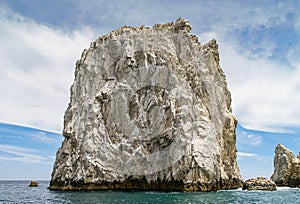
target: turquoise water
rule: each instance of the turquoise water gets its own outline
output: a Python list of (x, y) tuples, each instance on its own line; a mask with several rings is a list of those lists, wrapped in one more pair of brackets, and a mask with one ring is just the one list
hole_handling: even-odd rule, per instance
[(201, 192), (186, 193), (182, 192), (133, 192), (111, 191), (72, 192), (52, 191), (47, 189), (49, 182), (47, 181), (40, 181), (38, 187), (28, 187), (30, 181), (0, 181), (0, 203), (76, 203), (80, 204), (85, 203), (89, 204), (96, 203), (142, 203), (146, 204), (151, 203), (208, 203), (238, 203), (261, 203), (265, 204), (270, 203), (280, 203), (284, 204), (289, 203), (295, 204), (300, 203), (300, 188), (281, 188), (277, 191), (272, 192), (250, 191), (235, 190), (227, 191), (222, 191), (205, 193)]

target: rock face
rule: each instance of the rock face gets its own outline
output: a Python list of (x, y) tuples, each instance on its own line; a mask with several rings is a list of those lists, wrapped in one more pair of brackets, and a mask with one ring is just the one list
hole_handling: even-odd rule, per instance
[(63, 134), (65, 138), (62, 147), (58, 150), (49, 189), (77, 190), (84, 189), (96, 190), (101, 189), (171, 190), (198, 191), (206, 191), (235, 188), (241, 187), (241, 178), (236, 161), (236, 136), (235, 132), (237, 121), (231, 112), (231, 96), (227, 86), (225, 76), (219, 65), (218, 45), (214, 39), (202, 46), (198, 41), (197, 37), (190, 34), (191, 26), (187, 20), (180, 18), (175, 22), (155, 25), (151, 28), (145, 27), (133, 27), (125, 26), (97, 39), (88, 50), (84, 50), (81, 59), (76, 63), (75, 80), (71, 88), (71, 97), (69, 105), (65, 113)]
[(266, 178), (262, 177), (256, 177), (258, 178), (253, 178), (245, 181), (243, 184), (243, 190), (258, 190), (269, 191), (273, 191), (277, 190), (275, 182), (272, 181)]
[(277, 144), (275, 151), (274, 162), (274, 172), (271, 178), (277, 185), (278, 186), (300, 187), (300, 151), (297, 158), (294, 155), (294, 153), (281, 144)]

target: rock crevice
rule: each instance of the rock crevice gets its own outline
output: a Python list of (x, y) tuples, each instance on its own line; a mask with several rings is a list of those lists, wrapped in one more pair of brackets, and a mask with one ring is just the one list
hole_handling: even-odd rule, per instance
[(63, 134), (65, 139), (57, 153), (49, 189), (79, 190), (84, 189), (118, 189), (208, 191), (222, 189), (239, 188), (242, 183), (236, 160), (236, 136), (235, 132), (237, 121), (231, 112), (231, 96), (227, 86), (225, 75), (219, 65), (218, 45), (214, 39), (202, 46), (197, 37), (190, 34), (191, 26), (187, 20), (180, 18), (175, 22), (155, 25), (151, 28), (125, 26), (97, 39), (88, 50), (84, 50), (80, 60), (76, 64), (75, 79), (71, 89), (71, 96), (69, 105), (65, 113)]

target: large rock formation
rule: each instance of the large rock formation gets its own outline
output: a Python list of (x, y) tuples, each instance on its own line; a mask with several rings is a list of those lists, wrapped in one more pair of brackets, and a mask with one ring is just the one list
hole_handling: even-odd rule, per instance
[(79, 190), (84, 189), (117, 189), (206, 191), (235, 188), (241, 187), (241, 178), (236, 161), (236, 136), (235, 132), (237, 121), (231, 112), (231, 96), (227, 86), (225, 76), (219, 65), (218, 45), (214, 39), (202, 46), (198, 41), (197, 37), (189, 33), (192, 27), (187, 20), (180, 18), (174, 23), (160, 24), (155, 25), (151, 28), (145, 27), (133, 27), (125, 26), (97, 39), (88, 50), (84, 50), (81, 59), (76, 63), (75, 80), (71, 88), (71, 97), (69, 105), (65, 113), (63, 134), (65, 138), (62, 147), (58, 150), (49, 189)]
[(274, 172), (271, 178), (277, 185), (278, 186), (300, 187), (300, 151), (297, 158), (294, 155), (294, 153), (281, 144), (277, 144), (275, 151), (274, 162)]

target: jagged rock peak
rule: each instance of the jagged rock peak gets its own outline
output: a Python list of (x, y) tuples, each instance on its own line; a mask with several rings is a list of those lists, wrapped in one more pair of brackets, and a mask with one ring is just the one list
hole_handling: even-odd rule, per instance
[(198, 43), (199, 43), (198, 38), (197, 36), (190, 34), (191, 29), (192, 31), (192, 27), (189, 22), (189, 21), (183, 18), (179, 17), (175, 22), (171, 22), (163, 24), (155, 24), (152, 28), (144, 26), (144, 25), (137, 27), (139, 26), (128, 26), (126, 25), (111, 32), (106, 35), (100, 37), (95, 41), (91, 43), (91, 48), (96, 48), (98, 44), (102, 44), (104, 42), (108, 39), (113, 39), (117, 36), (130, 33), (130, 31), (133, 31), (140, 32), (152, 30), (152, 31), (169, 32), (174, 32), (178, 33), (179, 32), (183, 33), (194, 41)]
[(213, 40), (201, 46), (196, 37), (190, 34), (191, 26), (187, 20), (180, 18), (176, 22), (159, 25), (155, 25), (151, 28), (125, 26), (99, 38), (91, 44), (90, 48), (82, 53), (81, 59), (76, 63), (75, 79), (71, 89), (71, 96), (69, 105), (65, 113), (63, 134), (65, 139), (57, 153), (49, 189), (58, 189), (73, 190), (88, 189), (92, 190), (105, 189), (164, 190), (203, 191), (236, 188), (241, 187), (242, 181), (236, 161), (236, 136), (235, 132), (237, 121), (231, 111), (231, 96), (227, 86), (225, 75), (219, 64), (219, 56), (217, 42)]
[(298, 157), (295, 157), (293, 152), (281, 144), (278, 144), (275, 149), (274, 164), (274, 172), (271, 178), (277, 185), (278, 186), (300, 187), (300, 153), (299, 151)]

